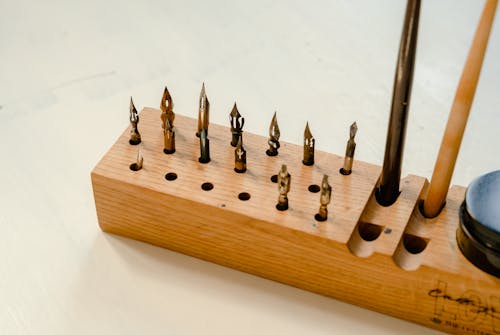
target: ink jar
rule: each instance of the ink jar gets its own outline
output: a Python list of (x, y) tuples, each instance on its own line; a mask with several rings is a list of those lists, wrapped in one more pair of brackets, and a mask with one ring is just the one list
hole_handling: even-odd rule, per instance
[(464, 256), (477, 267), (490, 274), (500, 278), (500, 170), (480, 176), (471, 182), (466, 192), (465, 199), (460, 208), (460, 222), (457, 231), (457, 239), (458, 245)]

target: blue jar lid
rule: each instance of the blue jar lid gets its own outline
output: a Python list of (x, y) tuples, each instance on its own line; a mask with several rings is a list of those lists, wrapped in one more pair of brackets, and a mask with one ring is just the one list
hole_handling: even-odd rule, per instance
[(487, 247), (500, 252), (500, 170), (483, 175), (475, 179), (469, 186), (466, 192), (465, 200), (464, 204), (466, 213), (469, 218), (465, 223), (470, 233), (481, 243)]

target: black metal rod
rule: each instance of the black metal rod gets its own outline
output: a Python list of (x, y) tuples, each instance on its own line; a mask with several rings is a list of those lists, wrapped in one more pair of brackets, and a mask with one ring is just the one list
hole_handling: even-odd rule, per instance
[(400, 192), (399, 188), (400, 184), (402, 162), (408, 115), (409, 109), (415, 62), (418, 30), (420, 8), (421, 0), (408, 0), (399, 51), (394, 84), (390, 118), (388, 128), (386, 144), (383, 167), (376, 194), (376, 197), (379, 204), (386, 206), (392, 205), (397, 199)]

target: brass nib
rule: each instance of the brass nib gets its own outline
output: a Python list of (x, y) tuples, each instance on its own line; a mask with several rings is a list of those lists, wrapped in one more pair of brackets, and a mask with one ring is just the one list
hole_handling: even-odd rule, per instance
[(210, 162), (210, 157), (209, 140), (207, 136), (207, 132), (205, 128), (202, 128), (200, 134), (200, 153), (199, 162), (204, 164)]
[(164, 150), (163, 150), (165, 154), (173, 154), (175, 151), (175, 132), (172, 126), (168, 117), (165, 119), (164, 138)]
[(161, 116), (162, 124), (162, 128), (165, 129), (166, 121), (168, 119), (170, 123), (171, 127), (173, 127), (173, 123), (174, 121), (175, 115), (173, 111), (173, 101), (171, 96), (168, 90), (167, 86), (165, 86), (164, 91), (160, 105), (160, 107), (162, 111)]
[(130, 99), (130, 121), (131, 127), (129, 143), (132, 145), (137, 145), (142, 142), (141, 141), (141, 136), (138, 130), (139, 117), (136, 109), (133, 102), (132, 97)]
[(141, 146), (138, 147), (136, 162), (131, 164), (129, 168), (133, 171), (138, 171), (142, 169), (143, 165), (143, 157), (141, 151)]
[(269, 141), (268, 139), (269, 149), (265, 152), (269, 156), (277, 156), (278, 154), (278, 150), (280, 146), (279, 140), (280, 136), (280, 132), (277, 120), (276, 112), (275, 112), (272, 119), (269, 129)]
[(288, 209), (288, 199), (287, 195), (290, 190), (291, 180), (291, 176), (287, 170), (287, 165), (283, 164), (278, 174), (278, 187), (279, 195), (278, 202), (276, 206), (277, 210), (283, 211)]
[(328, 180), (328, 176), (324, 174), (321, 187), (320, 201), (320, 205), (319, 212), (315, 215), (315, 219), (318, 221), (323, 222), (321, 221), (326, 221), (328, 216), (328, 211), (327, 207), (331, 200), (331, 196), (332, 188), (329, 183)]
[(242, 133), (240, 133), (236, 148), (235, 149), (235, 166), (234, 170), (238, 173), (243, 173), (247, 170), (246, 163), (246, 151), (243, 146), (243, 138)]
[(198, 137), (200, 137), (201, 131), (203, 129), (205, 129), (208, 136), (209, 116), (210, 104), (206, 95), (204, 82), (200, 93), (199, 102), (198, 125), (198, 129), (196, 135)]
[(355, 140), (355, 136), (358, 130), (356, 121), (350, 127), (350, 137), (347, 143), (343, 169), (342, 167), (339, 172), (343, 175), (350, 175), (352, 171), (353, 162), (356, 145)]
[(314, 164), (314, 156), (315, 144), (315, 140), (311, 133), (309, 126), (307, 121), (304, 133), (303, 156), (303, 161), (302, 161), (304, 165), (310, 166)]
[[(242, 133), (242, 129), (244, 125), (245, 119), (241, 117), (237, 107), (236, 102), (235, 102), (232, 110), (230, 114), (230, 119), (232, 138), (231, 142), (231, 146), (235, 147), (237, 146), (240, 135)], [(240, 118), (241, 118), (241, 122), (240, 123)]]

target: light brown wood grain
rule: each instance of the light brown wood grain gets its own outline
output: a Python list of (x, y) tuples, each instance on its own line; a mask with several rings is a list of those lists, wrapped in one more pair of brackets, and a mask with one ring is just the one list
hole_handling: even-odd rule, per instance
[[(494, 334), (500, 331), (500, 293), (499, 280), (475, 268), (458, 251), (454, 237), (458, 221), (458, 208), (463, 199), (464, 189), (460, 186), (451, 190), (446, 210), (438, 217), (440, 229), (431, 236), (427, 247), (414, 262), (414, 271), (405, 271), (395, 260), (405, 256), (401, 241), (410, 220), (426, 221), (416, 214), (418, 200), (425, 185), (425, 178), (410, 176), (402, 181), (402, 194), (394, 206), (381, 207), (373, 201), (372, 194), (380, 173), (380, 167), (355, 160), (352, 175), (344, 176), (338, 172), (343, 163), (343, 157), (317, 150), (315, 166), (303, 166), (301, 146), (283, 143), (276, 158), (265, 155), (267, 138), (244, 132), (244, 142), (247, 153), (248, 171), (242, 175), (234, 172), (234, 148), (230, 146), (231, 134), (228, 127), (210, 124), (209, 133), (212, 161), (208, 164), (199, 164), (199, 140), (195, 136), (196, 120), (178, 115), (175, 120), (177, 152), (171, 156), (163, 153), (163, 141), (159, 110), (147, 108), (141, 112), (139, 127), (143, 141), (144, 166), (142, 170), (134, 172), (128, 166), (136, 159), (137, 147), (128, 144), (128, 128), (94, 169), (91, 175), (99, 224), (104, 231), (132, 238), (300, 288), (335, 298), (370, 309), (451, 333), (462, 334), (466, 328), (472, 329), (471, 334)], [(369, 257), (362, 258), (354, 255), (347, 246), (361, 221), (383, 227), (378, 238), (370, 242), (371, 250)], [(307, 186), (321, 183), (322, 174), (328, 174), (333, 189), (328, 221), (316, 222), (313, 217), (319, 207), (319, 193), (310, 193)], [(286, 163), (293, 178), (289, 200), (290, 209), (282, 212), (275, 209), (278, 196), (277, 184), (271, 182), (270, 177), (277, 173), (282, 163)], [(203, 182), (212, 182), (215, 188), (208, 192), (200, 189)], [(251, 199), (243, 202), (237, 198), (240, 192), (250, 192)], [(174, 172), (179, 176), (175, 181), (167, 181), (164, 176), (168, 172)], [(474, 303), (463, 304), (464, 295)]]

